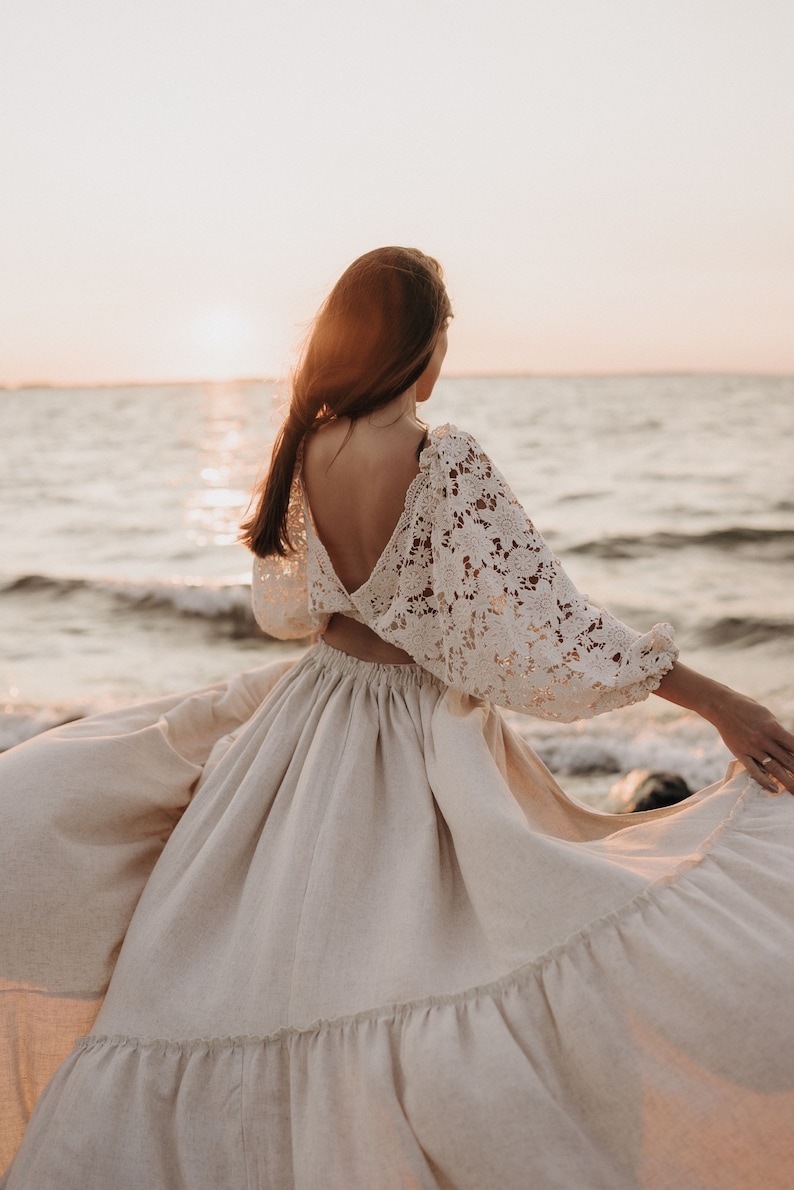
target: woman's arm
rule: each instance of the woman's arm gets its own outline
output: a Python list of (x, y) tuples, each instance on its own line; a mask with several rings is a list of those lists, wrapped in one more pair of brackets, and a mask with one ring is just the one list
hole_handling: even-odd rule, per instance
[(666, 700), (696, 712), (714, 726), (731, 752), (763, 787), (771, 791), (777, 791), (776, 781), (794, 795), (794, 736), (780, 725), (770, 711), (752, 699), (700, 674), (677, 661), (663, 678), (655, 693)]

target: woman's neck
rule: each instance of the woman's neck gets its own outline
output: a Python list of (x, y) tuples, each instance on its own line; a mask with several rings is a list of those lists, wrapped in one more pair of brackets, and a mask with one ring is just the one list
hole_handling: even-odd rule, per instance
[(424, 425), (417, 416), (416, 386), (415, 384), (399, 396), (366, 416), (366, 421), (375, 428), (389, 428), (399, 423), (422, 429)]

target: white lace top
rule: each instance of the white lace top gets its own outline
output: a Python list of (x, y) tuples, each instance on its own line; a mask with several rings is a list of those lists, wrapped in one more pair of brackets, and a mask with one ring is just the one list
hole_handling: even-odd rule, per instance
[(639, 701), (653, 691), (678, 655), (669, 624), (659, 624), (642, 636), (579, 593), (530, 521), (499, 471), (471, 435), (447, 425), (433, 431), (420, 457), (420, 471), (408, 488), (404, 509), (386, 547), (367, 581), (352, 593), (345, 590), (315, 529), (297, 464), (287, 520), (294, 552), (255, 560), (253, 579), (253, 608), (258, 624), (273, 637), (298, 638), (323, 630), (332, 614), (339, 612), (371, 627), (382, 639), (408, 652), (418, 663), (448, 685), (503, 706), (545, 718), (569, 721)]

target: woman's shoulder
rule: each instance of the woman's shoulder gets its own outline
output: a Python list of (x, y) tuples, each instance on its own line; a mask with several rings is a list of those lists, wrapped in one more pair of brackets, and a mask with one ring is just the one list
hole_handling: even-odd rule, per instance
[(503, 477), (475, 437), (467, 431), (448, 423), (431, 430), (428, 439), (428, 443), (420, 459), (420, 466), (439, 478), (454, 479), (456, 490), (473, 485), (477, 487), (487, 486), (493, 482), (500, 486), (505, 486)]
[(454, 448), (456, 444), (466, 441), (475, 442), (474, 438), (466, 431), (451, 423), (444, 423), (428, 431), (428, 445), (441, 449), (447, 449)]
[(455, 461), (461, 461), (478, 457), (487, 458), (482, 447), (472, 434), (450, 423), (445, 423), (429, 431), (426, 445), (423, 454), (429, 460), (435, 457), (442, 460)]

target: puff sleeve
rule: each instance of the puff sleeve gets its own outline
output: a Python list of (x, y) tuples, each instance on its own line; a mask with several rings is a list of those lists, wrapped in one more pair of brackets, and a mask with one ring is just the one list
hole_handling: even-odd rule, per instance
[(426, 504), (415, 504), (410, 546), (403, 559), (397, 595), (373, 627), (450, 686), (509, 708), (553, 720), (570, 721), (639, 701), (654, 690), (678, 655), (669, 624), (660, 624), (641, 635), (580, 594), (522, 508), (499, 471), (470, 435), (454, 429), (444, 432), (427, 466)]
[(294, 549), (283, 556), (277, 554), (255, 559), (252, 577), (252, 608), (257, 623), (268, 635), (281, 639), (298, 639), (306, 637), (326, 626), (328, 615), (321, 616), (310, 609), (307, 572), (308, 550), (305, 517), (299, 479), (297, 472), (292, 484), (288, 514), (288, 533)]

